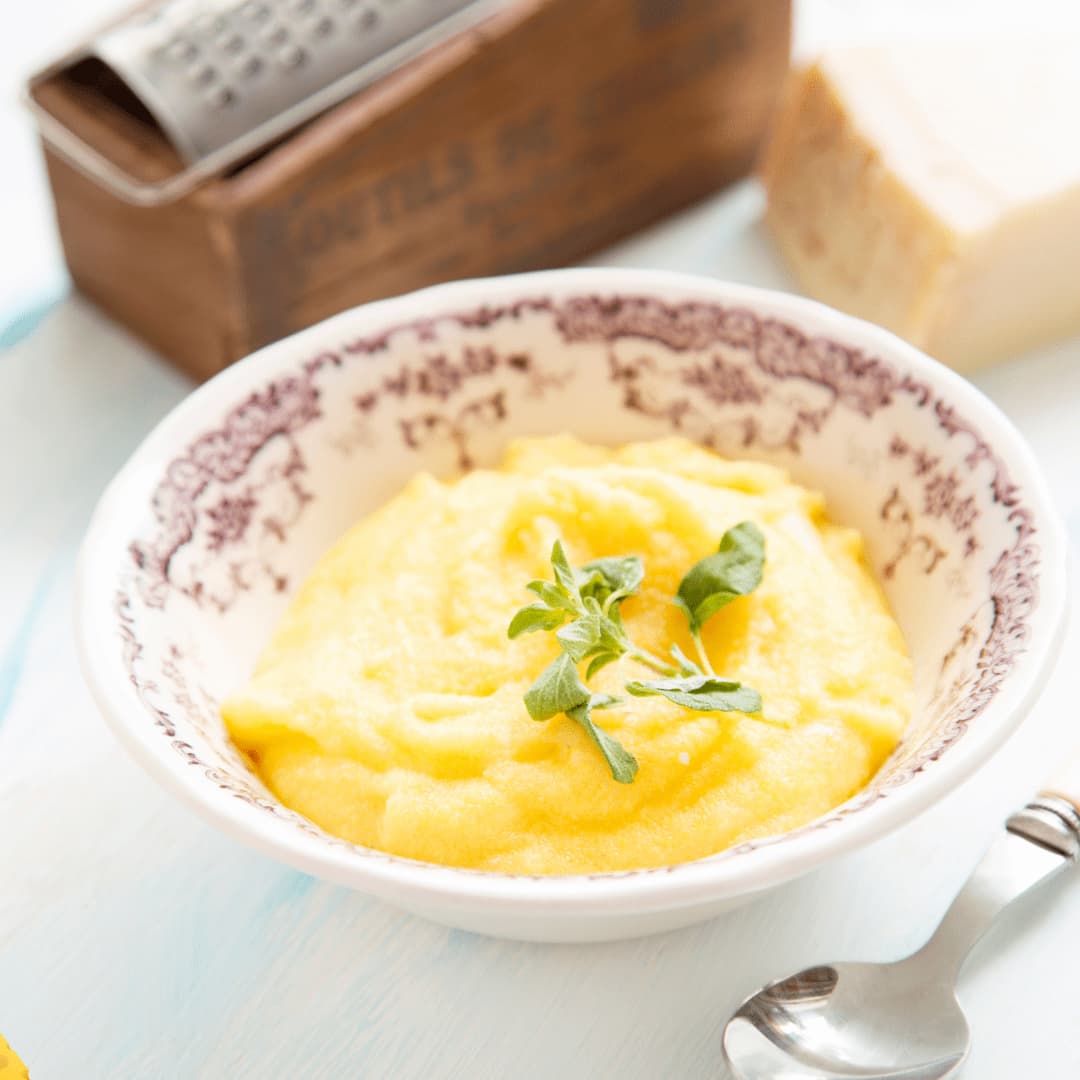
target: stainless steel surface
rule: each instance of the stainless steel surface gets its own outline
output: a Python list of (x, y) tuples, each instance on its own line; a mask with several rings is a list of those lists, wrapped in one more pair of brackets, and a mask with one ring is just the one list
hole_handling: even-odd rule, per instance
[(838, 963), (810, 968), (764, 988), (746, 1001), (725, 1026), (724, 1050), (736, 1076), (748, 1080), (943, 1080), (956, 1075), (969, 1051), (969, 1030), (955, 994), (955, 981), (970, 950), (1007, 906), (1075, 860), (1080, 852), (1080, 815), (1065, 801), (1041, 797), (1010, 819), (1006, 830), (988, 851), (926, 945), (907, 959), (891, 964)]
[(183, 170), (163, 181), (149, 183), (135, 179), (106, 159), (29, 97), (43, 138), (66, 159), (126, 200), (146, 205), (171, 201), (229, 168), (448, 37), (479, 23), (510, 0), (165, 0), (124, 19), (35, 77), (32, 86), (81, 60), (97, 58), (122, 78), (153, 116), (186, 165)]
[(1080, 856), (1080, 814), (1069, 802), (1054, 796), (1041, 796), (1011, 817), (1007, 823), (1008, 830), (1069, 857)]

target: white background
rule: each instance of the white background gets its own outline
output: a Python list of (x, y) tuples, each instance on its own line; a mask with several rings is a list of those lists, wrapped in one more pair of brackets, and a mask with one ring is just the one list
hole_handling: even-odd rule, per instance
[[(1076, 629), (1045, 697), (1019, 733), (980, 775), (923, 818), (879, 844), (709, 925), (644, 941), (592, 947), (544, 947), (495, 942), (431, 926), (352, 893), (310, 880), (229, 842), (167, 799), (121, 752), (96, 716), (78, 675), (70, 631), (71, 579), (77, 542), (98, 492), (149, 427), (188, 390), (188, 384), (78, 299), (61, 302), (31, 337), (0, 355), (0, 919), (0, 1029), (28, 1062), (34, 1079), (358, 1077), (427, 1078), (549, 1077), (696, 1078), (723, 1076), (719, 1033), (731, 1008), (760, 983), (818, 959), (897, 957), (924, 939), (1005, 815), (1034, 789), (1050, 764), (1080, 742)], [(1080, 877), (1049, 889), (999, 927), (966, 970), (961, 996), (972, 1022), (976, 1047), (964, 1076), (973, 1080), (1074, 1080), (1080, 1073), (1080, 998), (1074, 981), (1080, 954)], [(977, 380), (1025, 431), (1043, 464), (1076, 543), (1080, 540), (1080, 342), (988, 371)], [(760, 192), (743, 185), (594, 261), (670, 267), (791, 288), (759, 229)], [(1, 317), (62, 287), (63, 279), (35, 147), (23, 117), (0, 106)], [(919, 32), (960, 34), (995, 23), (1029, 30), (1076, 13), (1076, 4), (1038, 0), (1016, 3), (808, 0), (797, 10), (797, 46)], [(112, 5), (105, 0), (10, 0), (0, 44), (0, 98), (13, 96), (25, 72)]]

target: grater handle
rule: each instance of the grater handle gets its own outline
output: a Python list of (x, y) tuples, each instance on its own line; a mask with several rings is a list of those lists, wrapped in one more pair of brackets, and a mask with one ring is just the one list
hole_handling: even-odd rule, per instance
[[(32, 78), (23, 97), (35, 120), (44, 143), (59, 157), (123, 201), (140, 206), (156, 206), (181, 199), (208, 180), (221, 175), (334, 106), (435, 47), (503, 12), (512, 12), (518, 0), (411, 0), (408, 22), (395, 28), (401, 35), (374, 39), (365, 54), (337, 56), (338, 70), (324, 85), (309, 86), (304, 95), (263, 116), (257, 113), (248, 129), (238, 128), (238, 114), (233, 114), (230, 124), (196, 130), (179, 120), (176, 111), (163, 108), (162, 86), (144, 71), (118, 62), (128, 55), (117, 41), (117, 34), (143, 32), (112, 23), (111, 34), (72, 52)], [(125, 82), (156, 122), (180, 158), (176, 171), (162, 178), (135, 177), (88, 142), (45, 105), (34, 91), (75, 63), (88, 58), (99, 59)], [(235, 108), (236, 95), (226, 86), (215, 86)], [(159, 41), (150, 55), (164, 55), (168, 50)], [(212, 0), (216, 10), (225, 0)], [(270, 10), (269, 2), (256, 6)], [(162, 8), (160, 0), (149, 7)]]
[(36, 101), (32, 95), (32, 88), (23, 94), (23, 102), (33, 116), (42, 139), (62, 160), (97, 182), (102, 187), (120, 199), (134, 205), (149, 207), (171, 203), (189, 194), (206, 181), (223, 171), (228, 163), (216, 160), (219, 155), (209, 156), (160, 181), (140, 181), (112, 162)]

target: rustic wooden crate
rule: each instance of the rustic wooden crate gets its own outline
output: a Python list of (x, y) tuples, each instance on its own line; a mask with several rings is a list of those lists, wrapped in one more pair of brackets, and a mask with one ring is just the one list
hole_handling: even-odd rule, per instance
[[(165, 207), (138, 207), (118, 199), (45, 148), (65, 256), (78, 287), (166, 356), (200, 379), (264, 344), (355, 304), (454, 278), (554, 266), (575, 260), (715, 190), (750, 169), (788, 63), (790, 0), (522, 0), (472, 31), (462, 34), (335, 108), (242, 168)], [(155, 128), (99, 89), (59, 76), (35, 88), (36, 99), (105, 155), (143, 178), (165, 175), (176, 168), (176, 156)]]

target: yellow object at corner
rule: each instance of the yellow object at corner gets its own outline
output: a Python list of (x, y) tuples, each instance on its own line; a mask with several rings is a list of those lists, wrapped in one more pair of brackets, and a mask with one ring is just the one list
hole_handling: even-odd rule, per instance
[[(863, 787), (894, 748), (908, 720), (911, 667), (899, 629), (863, 560), (860, 535), (826, 520), (822, 496), (792, 484), (782, 469), (729, 460), (678, 439), (601, 449), (565, 436), (514, 442), (500, 470), (477, 470), (450, 484), (418, 474), (400, 494), (347, 533), (317, 565), (277, 628), (249, 684), (223, 705), (228, 730), (273, 792), (287, 805), (349, 841), (421, 860), (517, 873), (579, 873), (660, 865), (700, 858), (742, 841), (798, 827), (839, 804)], [(532, 599), (524, 583), (549, 574), (552, 542), (561, 537), (573, 565), (606, 555), (639, 554), (647, 572), (643, 587), (621, 609), (632, 639), (663, 656), (673, 642), (691, 652), (684, 615), (671, 603), (681, 578), (737, 521), (755, 521), (766, 535), (766, 573), (756, 592), (727, 606), (706, 624), (704, 639), (716, 671), (761, 691), (763, 715), (689, 712), (661, 698), (631, 698), (596, 717), (640, 762), (634, 783), (619, 785), (583, 729), (565, 716), (534, 723), (521, 702), (527, 687), (558, 652), (552, 633), (534, 633), (509, 642), (506, 631), (513, 612)], [(591, 688), (625, 697), (623, 683), (651, 674), (626, 656), (594, 677)]]
[(0, 1035), (0, 1080), (29, 1080), (29, 1072), (24, 1064), (2, 1035)]

